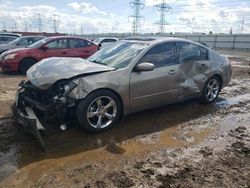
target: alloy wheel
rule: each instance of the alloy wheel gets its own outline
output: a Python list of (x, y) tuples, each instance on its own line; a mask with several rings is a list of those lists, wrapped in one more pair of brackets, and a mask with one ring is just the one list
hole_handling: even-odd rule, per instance
[(213, 80), (209, 80), (211, 81), (207, 84), (206, 93), (207, 100), (211, 102), (212, 101), (216, 98), (218, 94), (220, 89), (220, 85), (218, 80), (216, 79), (211, 79)]
[(90, 104), (87, 110), (87, 119), (89, 124), (93, 127), (98, 129), (102, 129), (110, 125), (114, 120), (117, 115), (117, 105), (115, 101), (115, 100), (110, 97), (106, 96), (101, 96), (97, 98), (91, 103)]

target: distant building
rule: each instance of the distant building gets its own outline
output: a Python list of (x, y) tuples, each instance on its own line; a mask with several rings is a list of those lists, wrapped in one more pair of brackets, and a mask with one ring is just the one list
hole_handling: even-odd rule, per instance
[(22, 34), (20, 35), (24, 36), (36, 35), (49, 37), (52, 36), (58, 36), (67, 35), (64, 33), (54, 33), (40, 32), (23, 32), (13, 31), (13, 33)]

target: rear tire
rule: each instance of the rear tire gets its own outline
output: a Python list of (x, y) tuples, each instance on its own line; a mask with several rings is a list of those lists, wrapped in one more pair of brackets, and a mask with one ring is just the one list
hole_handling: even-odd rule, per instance
[(214, 102), (219, 94), (219, 93), (221, 89), (222, 85), (221, 79), (217, 76), (213, 76), (209, 78), (205, 84), (202, 95), (201, 100), (202, 103), (206, 103), (206, 104)]
[(19, 68), (19, 72), (22, 74), (26, 74), (26, 72), (27, 72), (29, 68), (37, 62), (35, 59), (31, 58), (26, 58), (22, 60), (21, 60)]
[(89, 95), (78, 104), (77, 109), (77, 115), (78, 121), (83, 128), (88, 131), (93, 133), (102, 132), (107, 130), (110, 129), (116, 125), (119, 120), (119, 118), (121, 114), (121, 105), (118, 97), (112, 92), (108, 90), (99, 90), (94, 92)]

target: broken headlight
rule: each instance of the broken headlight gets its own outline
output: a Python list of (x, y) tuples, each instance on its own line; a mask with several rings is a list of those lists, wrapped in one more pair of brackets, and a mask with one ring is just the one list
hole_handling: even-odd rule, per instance
[(54, 99), (62, 99), (66, 100), (66, 99), (70, 93), (70, 92), (78, 85), (73, 82), (67, 82), (63, 81), (61, 82), (57, 84), (56, 83), (56, 88), (53, 88), (53, 91), (55, 91), (54, 95)]

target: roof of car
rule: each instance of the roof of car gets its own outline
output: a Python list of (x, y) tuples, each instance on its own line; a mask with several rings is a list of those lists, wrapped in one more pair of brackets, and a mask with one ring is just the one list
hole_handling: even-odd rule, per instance
[(23, 36), (20, 38), (32, 38), (30, 37), (39, 38), (37, 37), (45, 38), (45, 36), (33, 35), (29, 35), (31, 36)]
[(52, 36), (50, 37), (46, 37), (50, 39), (55, 39), (66, 38), (70, 38), (79, 39), (83, 39), (88, 40), (82, 37), (76, 36)]
[(22, 35), (14, 33), (2, 32), (0, 32), (0, 36), (10, 36), (17, 37), (21, 37)]
[(171, 37), (154, 37), (156, 36), (150, 37), (146, 37), (137, 36), (133, 37), (129, 37), (122, 40), (135, 41), (139, 41), (143, 43), (152, 44), (154, 44), (165, 41), (174, 41), (185, 42), (189, 42), (200, 45), (200, 46), (204, 46), (207, 47), (204, 44), (198, 43), (191, 40), (181, 38)]

